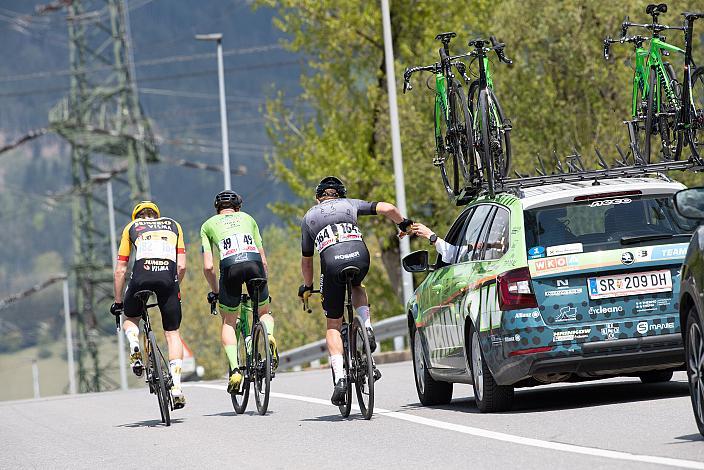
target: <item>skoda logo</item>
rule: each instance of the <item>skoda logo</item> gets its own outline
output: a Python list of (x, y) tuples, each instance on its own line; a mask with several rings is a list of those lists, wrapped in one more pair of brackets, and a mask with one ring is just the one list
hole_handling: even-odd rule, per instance
[(621, 257), (621, 262), (625, 265), (629, 265), (633, 263), (634, 261), (634, 255), (630, 252), (624, 252)]

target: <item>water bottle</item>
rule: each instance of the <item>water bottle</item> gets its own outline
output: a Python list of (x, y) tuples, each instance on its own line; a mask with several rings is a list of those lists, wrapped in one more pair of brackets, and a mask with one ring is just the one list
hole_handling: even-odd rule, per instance
[(247, 335), (245, 339), (245, 345), (247, 354), (250, 355), (252, 352), (252, 348), (251, 344), (252, 340), (251, 335)]

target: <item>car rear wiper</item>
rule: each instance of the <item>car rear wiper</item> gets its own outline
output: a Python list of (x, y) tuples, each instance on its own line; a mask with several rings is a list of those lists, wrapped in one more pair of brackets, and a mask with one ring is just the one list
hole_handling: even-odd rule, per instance
[(625, 236), (620, 239), (620, 243), (623, 245), (627, 245), (647, 241), (661, 240), (665, 239), (682, 238), (691, 238), (693, 234), (683, 233), (677, 234), (658, 234), (635, 236)]

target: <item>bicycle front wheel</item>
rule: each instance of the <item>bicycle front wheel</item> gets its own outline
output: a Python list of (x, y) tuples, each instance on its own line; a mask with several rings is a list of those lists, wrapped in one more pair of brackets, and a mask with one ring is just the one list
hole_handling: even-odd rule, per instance
[(690, 146), (691, 158), (698, 160), (701, 158), (701, 149), (704, 132), (704, 67), (698, 67), (692, 75), (691, 81), (692, 85), (691, 92), (690, 114), (692, 122), (691, 128), (681, 131), (678, 135), (678, 151), (686, 144)]
[(355, 317), (352, 325), (351, 352), (351, 367), (355, 380), (355, 386), (358, 403), (363, 416), (367, 421), (372, 417), (374, 405), (374, 384), (373, 363), (367, 331), (364, 327), (359, 317)]
[(257, 409), (260, 415), (266, 414), (269, 401), (271, 376), (272, 358), (267, 331), (264, 323), (257, 323), (254, 329), (253, 335), (252, 356), (252, 373), (254, 381), (254, 390)]
[(150, 379), (152, 382), (152, 386), (158, 399), (162, 421), (167, 426), (171, 426), (170, 411), (170, 396), (166, 386), (167, 374), (164, 369), (164, 362), (159, 351), (155, 336), (153, 331), (149, 331), (148, 335), (149, 347), (149, 360), (152, 370), (150, 374)]
[[(247, 349), (245, 334), (240, 323), (238, 323), (235, 331), (237, 343), (237, 352), (239, 368), (240, 371), (243, 375), (242, 394), (231, 393), (231, 400), (236, 414), (242, 414), (245, 412), (248, 402), (250, 387), (250, 382), (251, 378), (246, 368), (247, 362)], [(233, 371), (228, 365), (229, 374), (231, 375)]]

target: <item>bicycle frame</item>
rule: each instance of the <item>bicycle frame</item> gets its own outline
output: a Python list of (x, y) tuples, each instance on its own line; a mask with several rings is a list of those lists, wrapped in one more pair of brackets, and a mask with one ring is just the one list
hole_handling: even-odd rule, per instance
[(446, 77), (442, 72), (438, 72), (435, 76), (435, 132), (436, 142), (442, 138), (441, 127), (442, 124), (440, 119), (444, 118), (447, 123), (450, 119), (450, 109), (448, 101), (447, 84)]
[(658, 79), (655, 83), (655, 90), (654, 103), (656, 107), (655, 112), (661, 112), (661, 106), (662, 88), (663, 84), (669, 101), (679, 110), (679, 102), (674, 90), (669, 76), (666, 71), (664, 62), (662, 61), (663, 51), (673, 52), (683, 54), (686, 52), (682, 49), (666, 42), (657, 37), (653, 37), (650, 41), (648, 50), (640, 46), (636, 46), (635, 53), (635, 57), (636, 61), (633, 81), (632, 104), (632, 115), (634, 118), (638, 117), (638, 110), (639, 104), (637, 101), (638, 90), (641, 89), (642, 96), (646, 96), (649, 92), (649, 78), (650, 70), (654, 68)]

